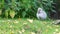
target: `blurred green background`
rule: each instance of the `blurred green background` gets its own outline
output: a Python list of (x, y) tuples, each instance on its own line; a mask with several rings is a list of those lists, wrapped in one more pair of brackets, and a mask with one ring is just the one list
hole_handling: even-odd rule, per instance
[[(39, 7), (43, 8), (46, 12), (48, 16), (48, 18), (54, 18), (54, 19), (58, 18), (59, 20), (60, 16), (60, 0), (0, 0), (0, 34), (60, 34), (60, 25), (57, 25), (51, 24), (55, 21), (51, 19), (43, 20), (39, 20), (35, 19), (36, 17), (37, 10)], [(12, 18), (14, 19), (9, 19)], [(7, 20), (7, 18), (8, 18), (8, 19)], [(15, 19), (16, 18), (18, 19)], [(32, 19), (31, 20), (31, 18), (32, 18)]]
[[(53, 13), (54, 14), (56, 11), (56, 6), (55, 6), (57, 2), (55, 1), (57, 0), (0, 0), (0, 17), (11, 18), (16, 18), (20, 17), (24, 18), (25, 17), (32, 18), (36, 18), (36, 16), (37, 8), (41, 7), (42, 8), (47, 12), (48, 16), (48, 17), (52, 17), (51, 13), (52, 14)], [(53, 16), (54, 16), (55, 15), (53, 15)]]

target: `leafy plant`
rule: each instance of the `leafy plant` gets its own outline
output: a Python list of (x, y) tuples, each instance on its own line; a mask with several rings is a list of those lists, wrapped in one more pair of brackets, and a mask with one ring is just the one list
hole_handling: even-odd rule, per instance
[(15, 14), (15, 11), (11, 10), (10, 10), (9, 14), (11, 18), (14, 18)]
[(22, 12), (22, 16), (25, 17), (26, 13), (27, 12)]
[(2, 15), (2, 10), (0, 8), (0, 15)]
[(8, 14), (9, 10), (5, 10), (5, 17), (8, 18), (9, 12)]
[[(10, 15), (13, 19), (14, 16), (17, 15), (19, 15), (15, 17), (19, 17), (18, 16), (24, 17), (28, 17), (26, 16), (31, 17), (36, 17), (37, 8), (40, 7), (44, 9), (44, 10), (48, 12), (50, 10), (54, 12), (55, 10), (52, 8), (56, 8), (52, 5), (53, 1), (54, 0), (0, 0), (0, 9), (4, 9), (2, 8), (6, 9), (2, 12), (4, 12), (5, 11), (8, 15), (8, 11), (6, 12), (5, 10), (11, 10), (9, 15)], [(13, 17), (12, 16), (11, 14), (14, 13), (13, 16)], [(16, 12), (17, 14), (15, 14)], [(12, 11), (13, 11), (13, 12), (12, 13)]]
[[(42, 2), (41, 2), (43, 6), (43, 9), (47, 12), (48, 16), (49, 17), (54, 17), (52, 18), (56, 17), (57, 11), (56, 13), (56, 8), (54, 4), (55, 4), (53, 0), (42, 0)], [(53, 13), (53, 16), (52, 15)]]

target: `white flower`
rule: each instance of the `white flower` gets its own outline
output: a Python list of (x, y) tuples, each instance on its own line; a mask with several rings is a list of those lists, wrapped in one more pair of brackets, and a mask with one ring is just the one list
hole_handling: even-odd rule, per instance
[(31, 32), (31, 34), (36, 34), (33, 32)]
[(23, 33), (21, 31), (17, 31), (21, 34)]
[(31, 23), (33, 23), (33, 19), (26, 19)]
[(22, 32), (25, 32), (25, 29), (22, 29)]

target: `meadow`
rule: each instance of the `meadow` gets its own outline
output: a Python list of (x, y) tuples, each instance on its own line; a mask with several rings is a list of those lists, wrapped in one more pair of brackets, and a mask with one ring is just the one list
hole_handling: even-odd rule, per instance
[(0, 19), (0, 34), (60, 34), (60, 25), (56, 25), (52, 24), (53, 22), (53, 20), (43, 20), (45, 21), (34, 19), (24, 18), (12, 19), (7, 19), (3, 18), (5, 19)]

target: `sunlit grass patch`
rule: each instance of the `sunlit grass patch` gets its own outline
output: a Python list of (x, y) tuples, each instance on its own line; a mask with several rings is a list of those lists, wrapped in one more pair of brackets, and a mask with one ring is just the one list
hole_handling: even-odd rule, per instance
[(45, 20), (43, 21), (41, 20), (42, 21), (38, 20), (34, 19), (36, 20), (32, 19), (26, 19), (28, 18), (24, 19), (22, 18), (20, 19), (0, 19), (0, 34), (50, 34), (59, 33), (60, 31), (60, 25), (55, 25), (51, 23), (54, 21), (50, 20)]

